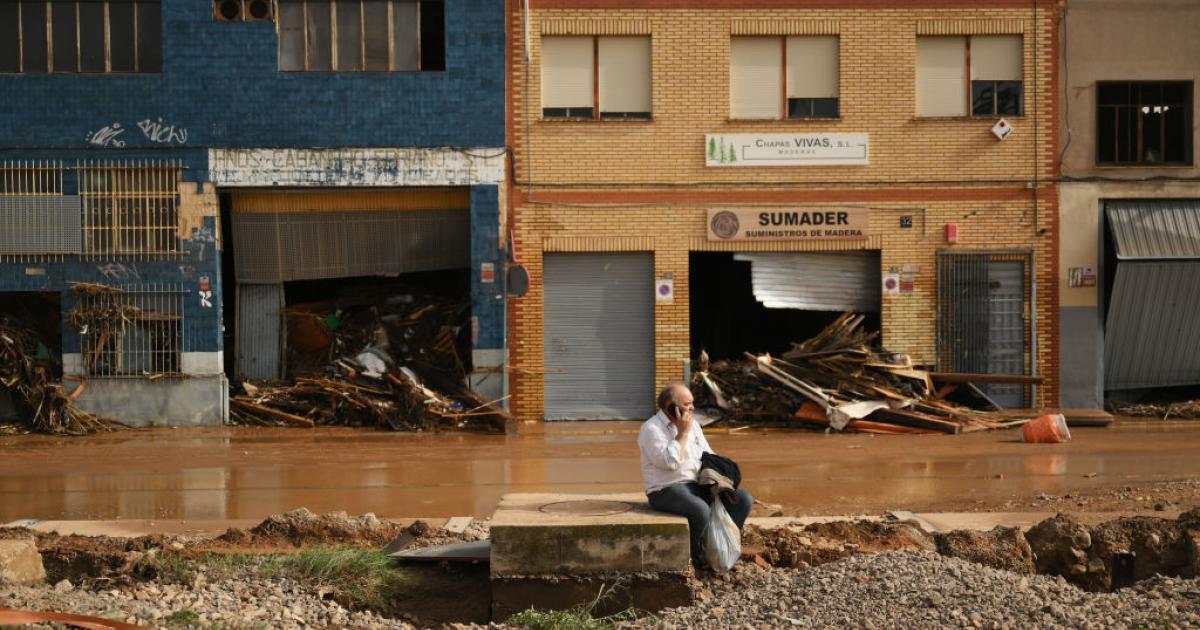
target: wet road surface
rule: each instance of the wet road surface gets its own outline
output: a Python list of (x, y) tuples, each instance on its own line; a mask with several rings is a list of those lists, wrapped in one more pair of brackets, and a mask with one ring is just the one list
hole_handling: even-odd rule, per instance
[[(638, 423), (574, 423), (547, 425), (545, 432), (513, 435), (442, 434), (403, 434), (333, 428), (311, 430), (236, 427), (129, 431), (79, 438), (0, 436), (0, 523), (22, 518), (57, 519), (255, 519), (302, 506), (317, 512), (343, 510), (352, 514), (371, 512), (388, 517), (489, 516), (502, 494), (509, 492), (617, 492), (641, 490), (635, 433)], [(811, 514), (876, 513), (890, 509), (967, 510), (999, 505), (1008, 499), (1200, 477), (1200, 423), (1129, 422), (1107, 429), (1076, 429), (1074, 442), (1058, 445), (1032, 445), (1016, 442), (1016, 431), (950, 436), (868, 436), (776, 431), (707, 432), (713, 448), (740, 462), (747, 488), (759, 499)]]

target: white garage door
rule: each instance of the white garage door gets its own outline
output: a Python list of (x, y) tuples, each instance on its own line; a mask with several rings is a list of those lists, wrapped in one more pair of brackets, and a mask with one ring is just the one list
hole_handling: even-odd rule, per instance
[(544, 320), (545, 400), (544, 415), (547, 420), (578, 419), (645, 419), (654, 412), (653, 257), (650, 253), (573, 254), (546, 254), (544, 258)]

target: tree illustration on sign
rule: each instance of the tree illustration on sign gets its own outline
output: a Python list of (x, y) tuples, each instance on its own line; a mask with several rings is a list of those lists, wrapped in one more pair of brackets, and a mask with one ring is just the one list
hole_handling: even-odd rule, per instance
[(710, 160), (716, 159), (716, 139), (710, 136), (708, 144), (708, 156)]
[(733, 163), (737, 161), (735, 148), (733, 144), (730, 144), (728, 148), (727, 158), (726, 162)]

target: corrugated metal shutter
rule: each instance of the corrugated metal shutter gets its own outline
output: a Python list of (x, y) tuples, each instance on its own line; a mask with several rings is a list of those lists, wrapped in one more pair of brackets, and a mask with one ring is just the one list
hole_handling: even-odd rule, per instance
[(282, 378), (282, 322), (284, 303), (284, 289), (282, 284), (263, 285), (239, 284), (237, 291), (237, 327), (236, 331), (237, 359), (237, 370), (240, 377), (248, 379), (271, 379)]
[(849, 310), (875, 312), (880, 310), (881, 279), (878, 252), (864, 252), (748, 253), (735, 255), (735, 260), (750, 262), (754, 295), (768, 308), (787, 308), (823, 311), (842, 311)]
[(592, 254), (545, 254), (543, 275), (544, 297), (545, 418), (549, 420), (566, 419), (645, 419), (654, 412), (653, 259), (650, 253)]
[(1119, 260), (1158, 259), (1164, 258), (1185, 259), (1200, 258), (1200, 200), (1131, 200), (1127, 201), (1107, 201), (1105, 205), (1107, 216), (1116, 245)]
[(259, 213), (233, 212), (232, 217), (236, 276), (241, 283), (271, 283), (301, 280), (391, 274), (469, 267), (469, 210), (383, 210), (328, 212)]
[(1175, 261), (1171, 262), (1118, 263), (1111, 303), (1108, 310), (1105, 338), (1105, 384), (1107, 389), (1131, 389), (1200, 383), (1200, 317), (1195, 316), (1200, 310), (1200, 262)]

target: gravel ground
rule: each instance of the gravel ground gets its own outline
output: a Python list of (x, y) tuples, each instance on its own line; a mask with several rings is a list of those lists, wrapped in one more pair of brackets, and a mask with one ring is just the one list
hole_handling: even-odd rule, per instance
[[(404, 621), (388, 619), (369, 612), (351, 612), (328, 598), (326, 593), (303, 588), (286, 579), (235, 579), (216, 584), (200, 582), (191, 586), (148, 583), (129, 588), (89, 591), (75, 587), (65, 580), (54, 587), (0, 585), (0, 602), (7, 608), (61, 612), (110, 618), (149, 627), (178, 629), (191, 626), (209, 629), (258, 628), (323, 628), (332, 627), (409, 629), (414, 627)], [(196, 615), (191, 624), (185, 623), (180, 611), (190, 611)]]
[(1019, 575), (932, 553), (891, 552), (860, 555), (805, 571), (763, 569), (751, 564), (741, 564), (730, 574), (706, 580), (696, 605), (663, 611), (656, 618), (636, 622), (632, 627), (692, 628), (929, 628), (1152, 628), (1200, 628), (1200, 581), (1157, 578), (1114, 594), (1087, 593), (1058, 578)]

